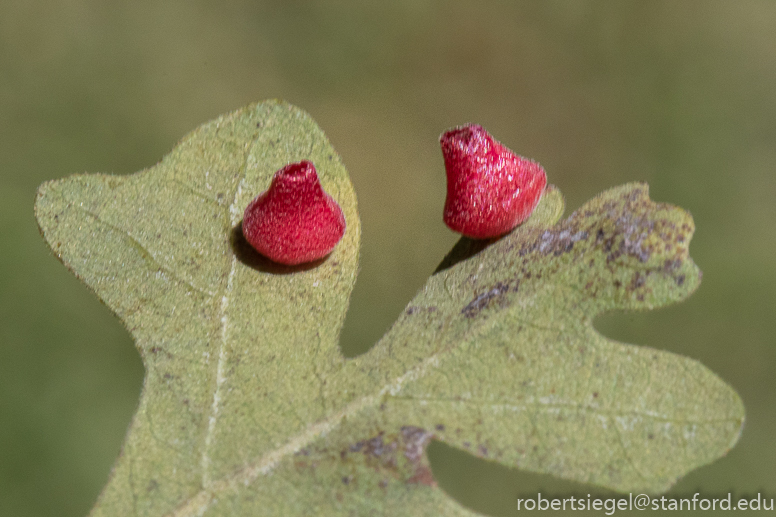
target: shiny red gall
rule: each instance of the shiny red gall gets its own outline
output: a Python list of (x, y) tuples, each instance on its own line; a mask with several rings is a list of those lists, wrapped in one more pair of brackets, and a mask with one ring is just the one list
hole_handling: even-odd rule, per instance
[(258, 252), (277, 263), (287, 265), (296, 265), (321, 259), (331, 252), (344, 235), (346, 224), (342, 209), (322, 188), (313, 163), (307, 160), (287, 165), (275, 173), (269, 189), (255, 198), (245, 209), (242, 228), (245, 238)]
[(443, 218), (449, 228), (466, 236), (477, 239), (491, 238), (507, 233), (527, 219), (536, 207), (546, 185), (546, 173), (538, 163), (518, 155), (497, 141), (481, 126), (472, 123), (449, 130), (441, 135), (440, 140), (447, 176), (447, 193)]

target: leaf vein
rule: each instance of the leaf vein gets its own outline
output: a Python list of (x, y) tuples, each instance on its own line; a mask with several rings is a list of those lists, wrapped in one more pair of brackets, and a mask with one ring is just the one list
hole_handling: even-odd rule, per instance
[(153, 264), (155, 268), (168, 274), (176, 281), (200, 293), (211, 297), (215, 296), (215, 293), (196, 285), (190, 280), (185, 278), (169, 267), (164, 265), (155, 257), (151, 251), (147, 248), (127, 230), (106, 221), (97, 214), (89, 210), (78, 204), (73, 204), (72, 206), (95, 219), (99, 223), (122, 235), (128, 239), (130, 243), (140, 254), (147, 263)]
[(404, 397), (394, 396), (393, 399), (399, 402), (416, 403), (421, 401), (425, 403), (446, 403), (473, 404), (478, 408), (489, 407), (495, 410), (521, 411), (529, 409), (540, 408), (547, 411), (566, 410), (582, 411), (609, 417), (624, 417), (629, 416), (633, 417), (648, 418), (656, 421), (683, 424), (708, 424), (729, 422), (730, 423), (739, 423), (738, 419), (727, 417), (698, 419), (686, 418), (688, 419), (677, 418), (646, 411), (607, 410), (587, 405), (569, 403), (527, 402), (520, 404), (492, 404), (485, 401), (472, 398), (463, 399), (434, 397), (430, 398), (418, 397)]
[[(229, 332), (229, 320), (227, 312), (229, 305), (229, 297), (233, 290), (234, 277), (237, 267), (237, 256), (232, 254), (227, 282), (222, 295), (220, 307), (220, 316), (221, 327), (220, 340), (216, 370), (216, 377), (212, 403), (204, 443), (201, 461), (202, 477), (202, 485), (206, 490), (212, 482), (210, 475), (210, 453), (218, 417), (222, 386), (225, 381), (225, 364), (227, 360), (227, 347)], [(237, 178), (237, 182), (229, 209), (229, 228), (234, 227), (239, 221), (241, 213), (236, 207), (241, 194), (247, 170), (247, 162), (257, 137), (247, 146), (241, 167)]]
[(299, 451), (314, 440), (336, 428), (345, 418), (377, 404), (384, 396), (398, 393), (406, 382), (418, 379), (432, 366), (437, 366), (440, 352), (431, 356), (412, 369), (407, 371), (392, 383), (385, 386), (375, 394), (365, 396), (352, 402), (336, 413), (310, 426), (306, 430), (290, 439), (284, 445), (266, 453), (225, 478), (212, 482), (180, 505), (167, 516), (172, 517), (186, 517), (196, 515), (201, 517), (218, 494), (233, 490), (240, 484), (248, 486), (260, 476), (268, 474), (285, 458)]
[(180, 186), (192, 194), (207, 201), (217, 205), (221, 207), (226, 207), (225, 203), (224, 203), (216, 198), (209, 196), (174, 176), (168, 178), (170, 182), (174, 183)]

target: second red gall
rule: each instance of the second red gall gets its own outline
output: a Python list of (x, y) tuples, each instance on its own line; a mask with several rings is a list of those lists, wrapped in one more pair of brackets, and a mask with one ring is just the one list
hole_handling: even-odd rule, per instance
[(468, 237), (479, 239), (495, 237), (507, 233), (527, 219), (536, 207), (546, 185), (546, 173), (538, 163), (518, 155), (497, 141), (480, 125), (468, 124), (447, 131), (440, 138), (447, 176), (447, 195), (444, 210), (444, 221), (449, 228)]

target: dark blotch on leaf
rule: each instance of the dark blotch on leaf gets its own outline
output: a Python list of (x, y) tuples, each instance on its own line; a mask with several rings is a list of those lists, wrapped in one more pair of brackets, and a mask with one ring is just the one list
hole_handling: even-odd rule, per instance
[(421, 484), (432, 487), (438, 486), (430, 469), (425, 466), (420, 466), (416, 470), (414, 475), (406, 481), (410, 484)]
[(635, 271), (633, 274), (630, 289), (635, 290), (641, 288), (646, 283), (646, 279), (644, 274), (640, 271)]
[(404, 440), (405, 457), (414, 463), (419, 460), (424, 450), (427, 443), (431, 437), (430, 433), (428, 433), (422, 428), (411, 426), (405, 426), (401, 428), (401, 433)]
[(555, 228), (544, 231), (539, 238), (538, 247), (539, 252), (546, 255), (551, 254), (558, 256), (572, 250), (576, 242), (587, 239), (588, 235), (587, 231), (579, 230), (573, 227), (567, 227), (564, 225), (558, 228)]
[(384, 447), (382, 436), (377, 436), (365, 442), (366, 448), (364, 452), (373, 456), (381, 456), (383, 453), (385, 448)]
[(420, 313), (434, 313), (439, 309), (435, 306), (430, 306), (426, 307), (418, 306), (409, 306), (404, 312), (409, 316)]
[(462, 309), (461, 313), (468, 318), (474, 318), (485, 308), (491, 305), (495, 302), (501, 301), (506, 294), (511, 291), (517, 292), (519, 283), (515, 282), (514, 288), (507, 282), (497, 282), (494, 287), (486, 292), (475, 297), (467, 306)]

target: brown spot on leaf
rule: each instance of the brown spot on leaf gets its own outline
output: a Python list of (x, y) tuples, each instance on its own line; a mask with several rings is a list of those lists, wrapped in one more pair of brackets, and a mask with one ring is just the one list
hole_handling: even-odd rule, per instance
[(640, 271), (635, 271), (632, 276), (630, 288), (632, 290), (636, 290), (644, 286), (646, 279), (644, 273)]
[(541, 234), (537, 243), (537, 248), (539, 252), (545, 255), (551, 254), (557, 256), (572, 250), (576, 242), (587, 239), (588, 237), (588, 232), (583, 230), (579, 230), (578, 227), (571, 223), (571, 218), (554, 229), (546, 230)]
[(421, 428), (412, 426), (405, 426), (401, 428), (401, 432), (404, 442), (404, 456), (409, 460), (414, 463), (418, 462), (424, 451), (426, 446), (432, 435)]
[(364, 442), (364, 453), (374, 456), (381, 456), (386, 449), (383, 441), (382, 434), (381, 434)]
[[(388, 434), (382, 431), (371, 438), (356, 442), (340, 451), (340, 460), (349, 462), (360, 457), (368, 466), (396, 479), (403, 479), (410, 483), (434, 484), (427, 461), (424, 456), (425, 449), (432, 437), (431, 433), (422, 428), (413, 426), (402, 426), (398, 433), (392, 433)], [(351, 476), (347, 482), (342, 478), (345, 485), (356, 480)], [(384, 478), (379, 485), (384, 488), (388, 483)], [(360, 453), (360, 456), (347, 456), (346, 452), (355, 453)]]
[(663, 266), (663, 271), (668, 274), (670, 274), (681, 267), (683, 263), (683, 261), (679, 259), (666, 259)]
[(407, 480), (408, 483), (413, 484), (421, 484), (432, 487), (438, 486), (429, 467), (423, 465), (416, 469), (414, 475)]
[(518, 288), (519, 282), (515, 281), (513, 283), (507, 282), (498, 282), (489, 290), (477, 296), (468, 304), (462, 309), (461, 313), (468, 318), (474, 318), (484, 309), (490, 306), (494, 303), (504, 304), (505, 300), (505, 296), (510, 292), (517, 292)]
[(432, 313), (437, 311), (439, 309), (435, 306), (422, 307), (414, 306), (409, 306), (405, 311), (407, 315), (411, 315), (421, 313)]

